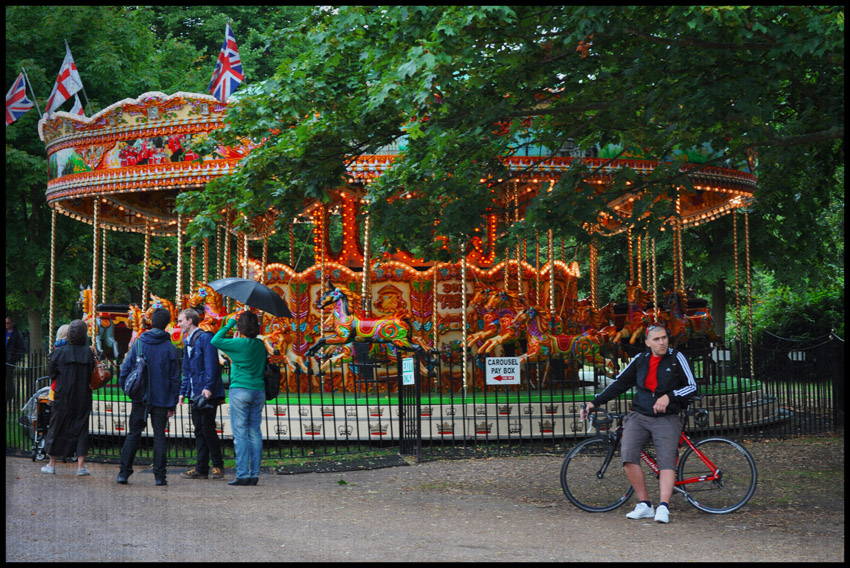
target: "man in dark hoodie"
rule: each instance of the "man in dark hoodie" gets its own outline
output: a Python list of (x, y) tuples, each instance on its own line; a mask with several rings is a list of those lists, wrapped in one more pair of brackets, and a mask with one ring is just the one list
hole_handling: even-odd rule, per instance
[(141, 434), (147, 425), (147, 416), (150, 415), (154, 433), (154, 472), (156, 485), (166, 485), (166, 472), (167, 440), (165, 432), (168, 420), (175, 413), (180, 385), (180, 375), (179, 352), (171, 343), (170, 336), (165, 330), (170, 321), (170, 313), (167, 309), (159, 308), (154, 311), (151, 317), (152, 329), (141, 334), (128, 352), (120, 372), (119, 384), (123, 385), (127, 377), (135, 367), (137, 349), (146, 360), (146, 372), (148, 376), (148, 390), (142, 400), (133, 400), (129, 421), (129, 432), (121, 451), (121, 467), (116, 482), (125, 485), (133, 471), (133, 462), (140, 443)]

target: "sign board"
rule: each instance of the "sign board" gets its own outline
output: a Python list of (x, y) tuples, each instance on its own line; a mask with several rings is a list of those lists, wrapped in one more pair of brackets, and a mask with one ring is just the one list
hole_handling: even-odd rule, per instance
[(403, 358), (402, 361), (402, 385), (415, 385), (414, 364), (414, 358)]
[(520, 366), (518, 357), (489, 357), (485, 359), (486, 377), (486, 385), (520, 385)]

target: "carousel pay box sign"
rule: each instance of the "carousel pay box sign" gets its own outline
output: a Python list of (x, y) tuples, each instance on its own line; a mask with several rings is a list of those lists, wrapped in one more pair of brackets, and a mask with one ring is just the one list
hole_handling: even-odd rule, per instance
[(486, 373), (486, 385), (520, 385), (520, 366), (518, 357), (489, 357), (485, 359)]
[(402, 385), (415, 385), (414, 364), (414, 358), (403, 358), (402, 361)]

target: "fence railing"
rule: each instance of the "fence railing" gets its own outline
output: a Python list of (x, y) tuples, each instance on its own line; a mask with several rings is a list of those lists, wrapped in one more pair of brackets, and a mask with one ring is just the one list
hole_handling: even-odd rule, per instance
[[(400, 446), (405, 453), (436, 456), (527, 454), (560, 451), (588, 433), (578, 417), (581, 402), (589, 400), (612, 380), (603, 370), (556, 358), (521, 365), (519, 386), (487, 385), (484, 359), (472, 358), (465, 377), (457, 357), (447, 358), (444, 352), (437, 363), (414, 357), (405, 370), (415, 369), (415, 384), (403, 387), (406, 354), (375, 359), (359, 358), (349, 364), (332, 364), (324, 371), (305, 373), (284, 371), (281, 396), (266, 405), (263, 415), (264, 454), (270, 458), (302, 458), (362, 453)], [(695, 404), (710, 411), (707, 426), (686, 425), (694, 435), (719, 431), (734, 437), (784, 436), (833, 430), (844, 427), (844, 341), (832, 337), (808, 342), (763, 339), (753, 353), (752, 376), (749, 345), (739, 342), (717, 345), (707, 343), (683, 349), (694, 369), (703, 398)], [(31, 417), (22, 417), (22, 408), (46, 383), (47, 353), (31, 352), (14, 368), (7, 367), (6, 416), (6, 453), (30, 453), (35, 436)], [(113, 382), (95, 392), (90, 421), (90, 458), (118, 460), (131, 404)], [(194, 436), (189, 405), (179, 406), (168, 427), (170, 463), (190, 463), (194, 458)], [(217, 427), (225, 443), (225, 455), (233, 455), (228, 402), (219, 408)], [(139, 450), (144, 457), (153, 452), (150, 427)], [(625, 411), (631, 398), (629, 393), (608, 405)]]

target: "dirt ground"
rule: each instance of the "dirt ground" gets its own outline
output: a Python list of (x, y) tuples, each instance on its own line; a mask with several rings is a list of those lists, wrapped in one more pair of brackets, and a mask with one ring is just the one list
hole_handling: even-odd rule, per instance
[(6, 561), (672, 561), (753, 562), (784, 561), (841, 562), (844, 558), (844, 434), (746, 442), (759, 468), (759, 484), (753, 499), (740, 511), (727, 515), (711, 515), (699, 512), (674, 494), (670, 525), (624, 518), (634, 501), (611, 513), (590, 514), (573, 507), (562, 494), (558, 479), (561, 457), (549, 456), (436, 461), (376, 470), (288, 475), (262, 475), (258, 487), (229, 487), (224, 480), (185, 480), (178, 477), (179, 468), (170, 468), (168, 487), (154, 487), (151, 470), (137, 470), (126, 487), (115, 484), (118, 465), (90, 464), (91, 477), (76, 478), (74, 464), (58, 464), (56, 476), (39, 473), (40, 463), (17, 457), (6, 457)]

